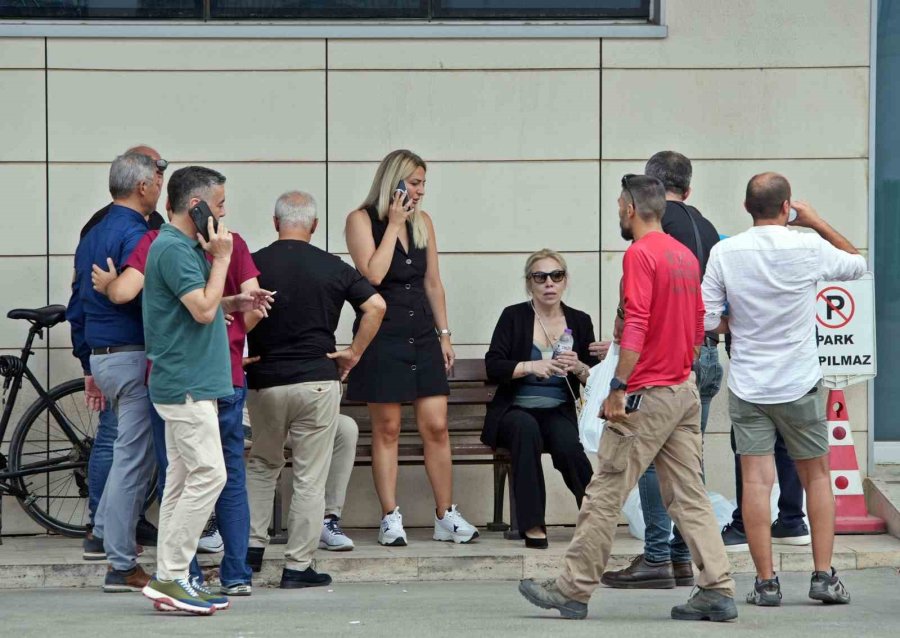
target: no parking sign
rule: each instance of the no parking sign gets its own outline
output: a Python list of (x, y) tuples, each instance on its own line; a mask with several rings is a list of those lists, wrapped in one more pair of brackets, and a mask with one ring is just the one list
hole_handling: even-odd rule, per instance
[(874, 303), (874, 279), (871, 273), (866, 273), (860, 280), (845, 282), (820, 282), (817, 290), (816, 305), (816, 324), (818, 351), (826, 386), (834, 388), (843, 387), (873, 378), (876, 374), (875, 320)]

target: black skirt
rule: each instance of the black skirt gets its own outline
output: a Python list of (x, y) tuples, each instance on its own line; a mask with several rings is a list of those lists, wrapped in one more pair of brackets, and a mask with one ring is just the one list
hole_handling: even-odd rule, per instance
[(449, 395), (449, 386), (439, 339), (435, 331), (432, 316), (406, 308), (389, 308), (379, 331), (357, 364), (350, 373), (346, 395), (348, 400), (372, 403), (396, 403), (411, 402), (423, 397)]

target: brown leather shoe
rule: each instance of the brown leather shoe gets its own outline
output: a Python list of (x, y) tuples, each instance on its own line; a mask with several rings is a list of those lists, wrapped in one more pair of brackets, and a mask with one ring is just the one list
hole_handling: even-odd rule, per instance
[(132, 592), (140, 592), (147, 585), (150, 580), (150, 575), (146, 573), (140, 565), (136, 565), (131, 570), (125, 571), (114, 570), (110, 564), (103, 587), (103, 591), (109, 593)]
[(692, 564), (689, 560), (688, 562), (673, 562), (673, 569), (676, 586), (694, 586), (695, 582)]
[(601, 577), (601, 583), (611, 588), (638, 589), (670, 589), (676, 586), (672, 563), (668, 562), (660, 563), (648, 563), (642, 554), (634, 558), (631, 565), (623, 570), (607, 572)]

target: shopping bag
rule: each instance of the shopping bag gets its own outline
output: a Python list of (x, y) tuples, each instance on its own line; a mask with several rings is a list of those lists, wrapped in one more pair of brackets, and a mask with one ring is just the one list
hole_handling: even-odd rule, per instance
[(597, 453), (605, 421), (599, 417), (603, 402), (609, 393), (610, 383), (614, 376), (619, 357), (619, 348), (618, 344), (613, 343), (603, 361), (591, 369), (588, 381), (583, 391), (584, 403), (579, 419), (579, 438), (586, 453)]

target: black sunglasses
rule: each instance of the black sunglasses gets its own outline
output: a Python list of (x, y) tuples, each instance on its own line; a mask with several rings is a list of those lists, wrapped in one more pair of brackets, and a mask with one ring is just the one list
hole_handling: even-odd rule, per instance
[(162, 159), (156, 159), (155, 162), (156, 167), (159, 172), (165, 172), (169, 164), (168, 160)]
[(636, 202), (635, 198), (628, 185), (628, 180), (636, 176), (634, 174), (625, 174), (621, 180), (621, 185), (623, 189), (628, 193), (632, 201), (631, 200), (632, 205), (636, 207)]
[(536, 283), (546, 283), (548, 275), (553, 282), (559, 283), (565, 278), (567, 274), (565, 270), (555, 270), (549, 273), (540, 271), (530, 272), (527, 278), (531, 278)]

